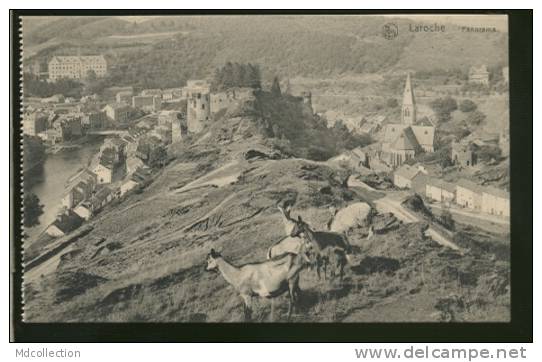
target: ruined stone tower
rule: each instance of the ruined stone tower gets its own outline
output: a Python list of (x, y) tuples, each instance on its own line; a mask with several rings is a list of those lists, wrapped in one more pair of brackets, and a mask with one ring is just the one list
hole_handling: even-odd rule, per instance
[(203, 128), (205, 122), (209, 120), (210, 114), (210, 94), (207, 92), (194, 92), (189, 95), (187, 102), (187, 122), (188, 132), (195, 133), (200, 132)]
[(410, 73), (408, 73), (407, 76), (404, 92), (402, 107), (401, 119), (401, 123), (410, 125), (415, 124), (416, 120), (416, 107), (414, 95), (410, 77)]

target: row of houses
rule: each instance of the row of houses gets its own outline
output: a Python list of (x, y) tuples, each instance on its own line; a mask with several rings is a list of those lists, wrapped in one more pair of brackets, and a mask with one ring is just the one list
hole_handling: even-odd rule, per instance
[(461, 179), (454, 183), (448, 182), (438, 178), (429, 176), (422, 166), (412, 166), (404, 164), (394, 172), (394, 183), (396, 187), (410, 189), (419, 194), (424, 196), (433, 201), (449, 205), (455, 204), (464, 208), (493, 215), (508, 217), (510, 216), (510, 203), (509, 192), (492, 187), (478, 185), (471, 181), (465, 179)]

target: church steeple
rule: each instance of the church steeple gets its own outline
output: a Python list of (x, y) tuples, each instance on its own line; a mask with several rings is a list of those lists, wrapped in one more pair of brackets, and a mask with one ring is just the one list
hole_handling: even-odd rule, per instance
[(403, 102), (402, 107), (401, 120), (403, 124), (415, 124), (416, 120), (416, 107), (413, 89), (411, 83), (410, 74), (408, 72), (404, 91)]

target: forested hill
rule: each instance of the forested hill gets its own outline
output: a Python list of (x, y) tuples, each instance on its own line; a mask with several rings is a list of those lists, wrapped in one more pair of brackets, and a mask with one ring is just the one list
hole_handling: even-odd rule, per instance
[[(393, 19), (376, 16), (214, 16), (207, 17), (181, 16), (131, 20), (134, 18), (106, 17), (57, 18), (50, 21), (26, 19), (24, 29), (25, 55), (45, 61), (55, 54), (93, 53), (100, 52), (106, 54), (117, 82), (178, 84), (189, 78), (209, 75), (215, 67), (228, 61), (257, 63), (261, 65), (264, 76), (281, 75), (323, 77), (357, 73), (386, 71), (396, 69), (432, 69), (467, 68), (473, 64), (501, 65), (507, 63), (507, 34), (498, 32), (469, 34), (463, 33), (455, 26), (449, 24), (445, 33), (415, 33), (408, 30), (413, 21), (406, 19)], [(382, 38), (382, 26), (391, 20), (399, 26), (399, 36), (391, 41)]]

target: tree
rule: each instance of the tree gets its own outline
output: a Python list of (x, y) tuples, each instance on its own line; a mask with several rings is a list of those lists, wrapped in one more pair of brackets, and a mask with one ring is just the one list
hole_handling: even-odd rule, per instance
[(386, 102), (386, 106), (389, 108), (394, 108), (398, 107), (399, 104), (396, 98), (389, 98)]
[(93, 69), (89, 69), (86, 74), (86, 80), (91, 82), (96, 81), (97, 77), (96, 73)]
[(24, 206), (24, 227), (31, 227), (39, 225), (39, 216), (43, 214), (43, 206), (40, 202), (39, 198), (34, 193), (30, 192), (25, 192), (24, 195), (23, 208)]
[(477, 126), (481, 124), (485, 120), (486, 116), (485, 114), (477, 110), (475, 111), (470, 113), (465, 121), (468, 125), (472, 125)]
[(458, 106), (456, 100), (450, 96), (443, 98), (439, 98), (431, 102), (431, 107), (435, 113), (437, 118), (441, 122), (448, 122), (451, 118), (451, 112), (457, 110)]
[(477, 107), (476, 103), (471, 100), (467, 99), (465, 99), (460, 103), (459, 108), (463, 113), (475, 111), (477, 108)]
[(42, 140), (39, 137), (35, 136), (24, 135), (23, 140), (23, 146), (24, 150), (23, 155), (23, 164), (25, 169), (31, 168), (37, 164), (43, 162), (46, 156), (45, 147)]
[(271, 89), (271, 94), (276, 97), (280, 97), (281, 96), (281, 92), (279, 80), (277, 76), (275, 76), (273, 82)]
[(455, 230), (455, 221), (450, 211), (446, 209), (444, 209), (441, 214), (440, 217), (440, 223), (445, 227), (450, 230)]

